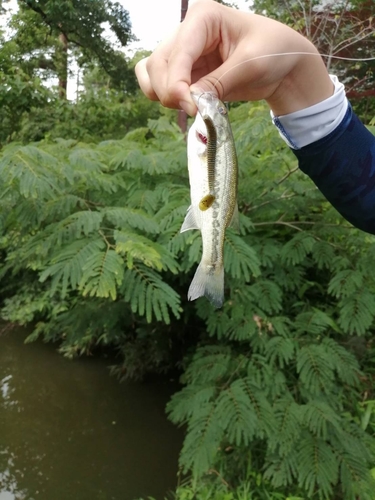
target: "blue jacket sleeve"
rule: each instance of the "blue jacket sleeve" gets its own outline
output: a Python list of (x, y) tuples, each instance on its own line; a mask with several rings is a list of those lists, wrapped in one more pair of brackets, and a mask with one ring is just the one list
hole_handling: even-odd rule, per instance
[(309, 176), (331, 204), (336, 208), (341, 215), (359, 229), (370, 233), (375, 234), (375, 137), (366, 128), (355, 114), (349, 104), (346, 115), (340, 125), (327, 136), (298, 150), (292, 150), (298, 159), (300, 169)]

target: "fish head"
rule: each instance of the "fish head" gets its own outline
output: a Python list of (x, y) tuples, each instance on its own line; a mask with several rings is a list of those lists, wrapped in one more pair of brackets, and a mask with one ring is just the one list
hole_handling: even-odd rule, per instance
[(206, 92), (191, 92), (192, 98), (198, 109), (199, 115), (202, 117), (203, 121), (210, 120), (215, 128), (217, 133), (217, 137), (219, 141), (227, 140), (227, 131), (231, 128), (228, 127), (229, 121), (228, 112), (224, 103), (212, 92)]

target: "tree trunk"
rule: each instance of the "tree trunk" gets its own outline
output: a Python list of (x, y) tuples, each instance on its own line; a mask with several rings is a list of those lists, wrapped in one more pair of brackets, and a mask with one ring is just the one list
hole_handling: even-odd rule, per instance
[(57, 57), (57, 69), (58, 77), (59, 97), (62, 99), (66, 99), (67, 93), (67, 88), (68, 66), (68, 41), (66, 35), (63, 33), (59, 33), (59, 45)]

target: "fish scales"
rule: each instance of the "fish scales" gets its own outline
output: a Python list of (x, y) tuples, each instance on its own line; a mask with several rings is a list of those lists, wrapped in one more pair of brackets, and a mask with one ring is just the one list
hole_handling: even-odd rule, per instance
[[(207, 92), (201, 94), (191, 94), (198, 108), (198, 112), (195, 120), (189, 131), (188, 142), (188, 162), (191, 202), (181, 232), (191, 229), (200, 229), (202, 236), (202, 258), (189, 289), (188, 296), (189, 300), (194, 300), (201, 296), (205, 296), (212, 302), (215, 307), (221, 307), (224, 300), (224, 277), (223, 254), (225, 232), (228, 226), (238, 224), (237, 194), (238, 174), (238, 167), (234, 141), (228, 116), (225, 106), (213, 93)], [(209, 195), (213, 195), (209, 207), (202, 207), (202, 202), (207, 199)]]

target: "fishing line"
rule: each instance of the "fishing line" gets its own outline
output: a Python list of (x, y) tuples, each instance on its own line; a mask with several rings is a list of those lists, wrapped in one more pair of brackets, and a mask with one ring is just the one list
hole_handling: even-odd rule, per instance
[(213, 86), (216, 91), (217, 89), (217, 84), (222, 80), (225, 75), (237, 67), (246, 63), (257, 60), (271, 57), (275, 57), (293, 55), (308, 55), (312, 56), (329, 58), (333, 59), (349, 61), (356, 62), (364, 62), (375, 61), (375, 57), (361, 58), (355, 58), (336, 56), (325, 54), (305, 52), (295, 51), (297, 52), (290, 52), (276, 53), (257, 56), (240, 62), (233, 66), (223, 73)]

